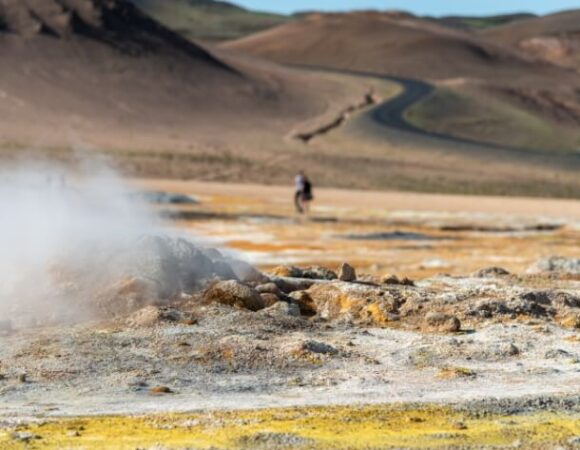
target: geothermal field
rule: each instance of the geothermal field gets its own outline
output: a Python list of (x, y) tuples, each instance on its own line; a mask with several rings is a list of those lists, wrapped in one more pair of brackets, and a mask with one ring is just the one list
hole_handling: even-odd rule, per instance
[(0, 444), (1, 448), (454, 448), (575, 448), (579, 443), (580, 306), (580, 210), (574, 201), (482, 198), (476, 203), (462, 196), (322, 190), (310, 218), (298, 217), (291, 209), (292, 189), (154, 180), (121, 181), (112, 171), (91, 167), (88, 175), (44, 167), (40, 179), (36, 170), (9, 175), (2, 189), (4, 225), (11, 233), (3, 237), (3, 283), (0, 324)]
[[(441, 16), (422, 11), (317, 11), (280, 12), (295, 1), (270, 2), (271, 12), (255, 11), (232, 3), (212, 0), (0, 0), (0, 450), (179, 450), (580, 449), (580, 11), (463, 16), (471, 2), (407, 2), (452, 9), (453, 15)], [(338, 10), (348, 2), (326, 1)]]

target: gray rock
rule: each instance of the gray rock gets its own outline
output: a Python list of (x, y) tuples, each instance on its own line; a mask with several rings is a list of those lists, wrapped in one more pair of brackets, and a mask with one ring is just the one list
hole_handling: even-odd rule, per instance
[(339, 280), (347, 282), (351, 282), (356, 281), (357, 277), (356, 272), (354, 267), (353, 267), (346, 262), (341, 265), (339, 272), (338, 277)]
[(322, 354), (328, 354), (333, 355), (338, 353), (338, 350), (334, 347), (328, 344), (322, 342), (311, 340), (307, 340), (302, 345), (302, 349), (313, 353)]

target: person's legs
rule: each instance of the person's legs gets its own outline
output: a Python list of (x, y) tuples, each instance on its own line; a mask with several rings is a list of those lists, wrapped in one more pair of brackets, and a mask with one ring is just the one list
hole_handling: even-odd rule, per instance
[(296, 211), (300, 214), (302, 214), (304, 211), (302, 203), (302, 193), (298, 191), (295, 194), (294, 200)]

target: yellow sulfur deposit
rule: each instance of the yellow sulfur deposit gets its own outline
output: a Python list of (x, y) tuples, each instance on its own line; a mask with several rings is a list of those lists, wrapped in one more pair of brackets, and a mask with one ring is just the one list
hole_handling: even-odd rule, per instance
[(524, 448), (544, 448), (549, 444), (565, 444), (580, 434), (580, 416), (572, 414), (538, 413), (510, 416), (487, 414), (472, 416), (468, 413), (441, 406), (408, 407), (379, 405), (375, 406), (362, 406), (294, 408), (241, 411), (222, 411), (131, 417), (97, 417), (50, 419), (45, 423), (24, 426), (0, 432), (0, 449), (129, 449), (158, 447), (166, 449), (201, 448), (235, 449), (240, 448), (286, 448), (309, 449), (345, 448), (352, 449), (385, 448), (443, 448), (451, 446), (473, 447), (490, 446), (507, 446), (517, 442)]

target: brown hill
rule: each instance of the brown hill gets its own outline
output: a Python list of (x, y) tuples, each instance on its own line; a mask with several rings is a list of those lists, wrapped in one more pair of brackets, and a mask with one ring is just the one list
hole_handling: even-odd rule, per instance
[[(454, 29), (408, 15), (370, 12), (343, 14), (313, 14), (303, 20), (289, 23), (225, 45), (228, 48), (240, 50), (286, 63), (317, 65), (434, 80), (461, 77), (518, 83), (522, 83), (521, 74), (528, 73), (527, 79), (535, 80), (546, 75), (553, 76), (558, 72), (547, 65), (533, 62), (517, 51), (484, 39), (474, 33)], [(558, 73), (561, 78), (567, 75)]]
[(260, 123), (263, 119), (282, 115), (289, 120), (310, 113), (313, 106), (295, 88), (298, 83), (282, 73), (245, 64), (222, 61), (203, 48), (192, 43), (165, 28), (141, 12), (126, 0), (0, 0), (0, 53), (2, 57), (2, 70), (0, 74), (0, 143), (26, 147), (30, 143), (59, 147), (79, 137), (103, 147), (153, 149), (190, 145), (193, 140), (224, 131), (223, 123), (227, 123), (227, 130), (245, 129)]
[(538, 59), (559, 65), (580, 70), (580, 10), (573, 10), (516, 22), (482, 31), (482, 35), (499, 43), (510, 46), (527, 53)]

